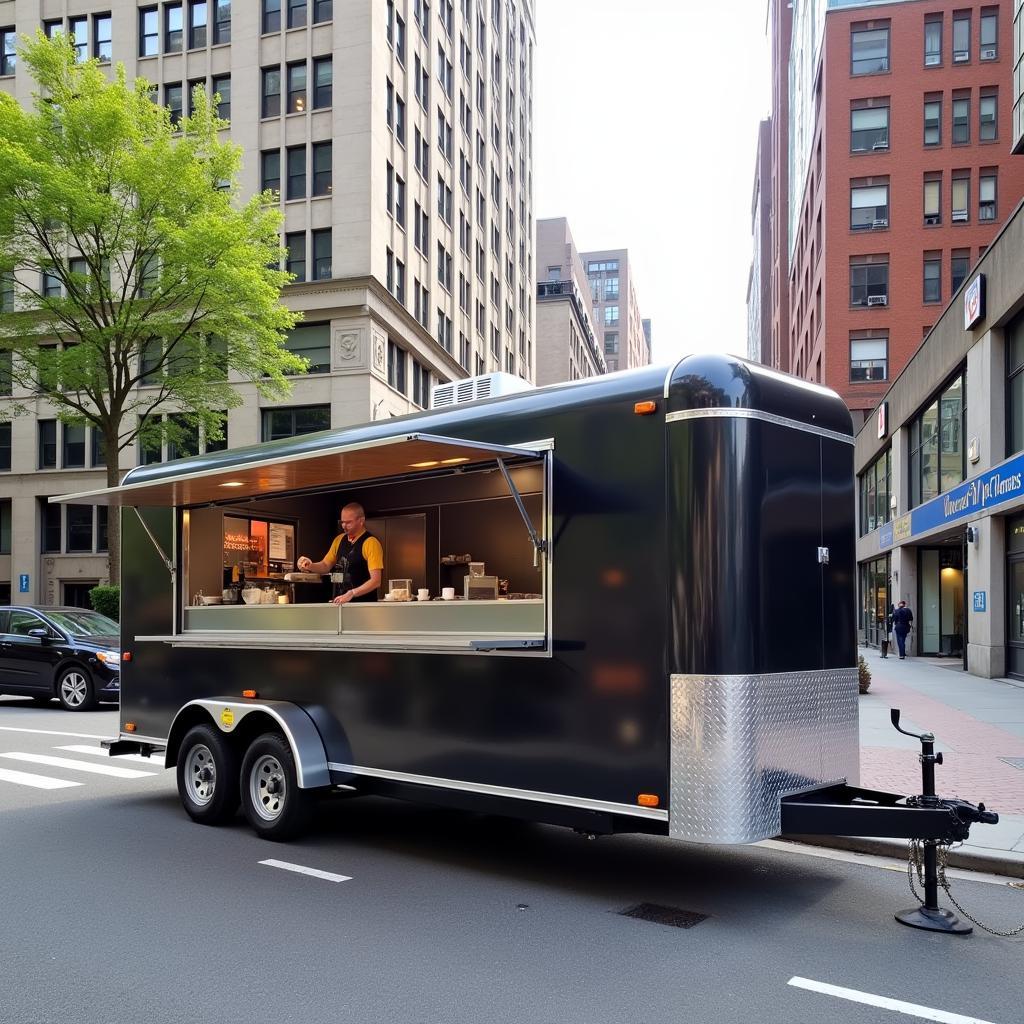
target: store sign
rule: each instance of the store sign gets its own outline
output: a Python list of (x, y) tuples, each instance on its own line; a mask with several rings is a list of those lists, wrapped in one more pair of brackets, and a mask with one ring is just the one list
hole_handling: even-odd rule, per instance
[(881, 527), (879, 531), (879, 545), (880, 549), (890, 548), (893, 544), (893, 525), (891, 522)]
[(888, 403), (883, 401), (878, 407), (877, 416), (877, 438), (881, 439), (885, 437), (887, 432), (887, 417)]
[(916, 535), (938, 527), (970, 517), (1017, 498), (1024, 497), (1024, 454), (1021, 454), (913, 510), (911, 514), (911, 535)]
[(970, 284), (967, 289), (964, 296), (964, 329), (969, 330), (985, 316), (985, 278), (984, 274), (978, 274)]
[(986, 591), (973, 591), (973, 612), (986, 612)]
[(879, 549), (885, 549), (891, 547), (895, 544), (901, 544), (910, 539), (911, 535), (911, 516), (908, 512), (880, 528), (879, 533)]

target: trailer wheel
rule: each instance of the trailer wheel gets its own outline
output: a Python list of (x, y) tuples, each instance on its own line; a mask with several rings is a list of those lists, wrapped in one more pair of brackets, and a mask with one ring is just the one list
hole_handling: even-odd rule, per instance
[(299, 788), (294, 757), (287, 741), (278, 733), (267, 733), (255, 739), (246, 752), (241, 768), (241, 791), (243, 811), (248, 821), (259, 837), (275, 841), (284, 841), (294, 838), (307, 829), (311, 822), (314, 808), (313, 791)]
[(177, 783), (179, 795), (185, 810), (193, 820), (201, 824), (214, 825), (224, 823), (233, 817), (239, 806), (239, 779), (238, 755), (235, 749), (215, 727), (203, 724), (191, 728), (183, 739), (177, 758)]

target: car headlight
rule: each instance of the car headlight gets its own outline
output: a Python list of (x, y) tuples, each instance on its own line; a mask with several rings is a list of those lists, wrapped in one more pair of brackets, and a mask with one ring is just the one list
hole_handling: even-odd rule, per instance
[(113, 651), (99, 651), (96, 655), (99, 661), (109, 668), (115, 670), (120, 670), (121, 656), (119, 652)]

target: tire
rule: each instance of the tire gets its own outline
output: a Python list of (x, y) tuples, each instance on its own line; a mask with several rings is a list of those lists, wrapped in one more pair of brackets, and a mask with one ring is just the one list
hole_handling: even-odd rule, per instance
[(55, 688), (57, 697), (64, 709), (70, 711), (87, 711), (93, 709), (97, 703), (92, 679), (87, 670), (80, 666), (72, 665), (61, 670), (57, 676)]
[(273, 841), (285, 841), (295, 838), (307, 829), (311, 823), (315, 804), (313, 791), (299, 788), (295, 762), (290, 746), (283, 736), (277, 733), (267, 733), (255, 739), (248, 749), (242, 763), (240, 782), (242, 806), (246, 819), (259, 837)]
[(237, 750), (215, 726), (202, 724), (193, 727), (186, 734), (178, 751), (176, 773), (179, 797), (186, 812), (197, 823), (208, 825), (219, 825), (233, 818), (239, 806), (239, 763)]

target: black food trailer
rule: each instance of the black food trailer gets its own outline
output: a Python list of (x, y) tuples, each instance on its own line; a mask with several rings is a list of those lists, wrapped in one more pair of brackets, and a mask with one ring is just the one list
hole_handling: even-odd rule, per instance
[[(851, 416), (834, 392), (737, 359), (710, 355), (685, 358), (669, 369), (646, 368), (136, 469), (117, 488), (59, 498), (122, 508), (122, 667), (120, 735), (110, 752), (164, 753), (186, 810), (199, 823), (221, 822), (242, 808), (257, 834), (283, 840), (305, 825), (314, 793), (334, 787), (518, 816), (595, 833), (649, 832), (698, 843), (749, 843), (787, 831), (962, 839), (979, 809), (953, 801), (919, 804), (903, 796), (859, 791), (853, 468)], [(324, 589), (291, 581), (298, 553), (318, 559), (337, 532), (338, 509), (359, 501), (385, 550), (383, 597), (426, 593), (426, 599), (333, 604)], [(467, 558), (485, 562), (484, 586), (472, 593), (464, 578)], [(246, 576), (245, 604), (228, 604), (239, 565)]]

